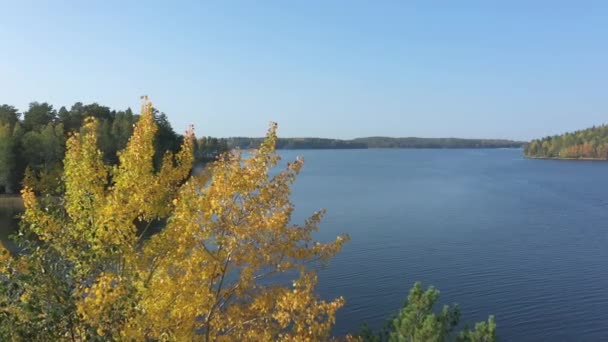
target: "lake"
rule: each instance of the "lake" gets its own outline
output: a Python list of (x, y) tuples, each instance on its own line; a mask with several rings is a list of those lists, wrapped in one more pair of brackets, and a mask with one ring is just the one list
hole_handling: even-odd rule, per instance
[(302, 154), (306, 163), (294, 189), (293, 198), (299, 218), (323, 206), (328, 211), (318, 236), (326, 240), (342, 232), (349, 232), (352, 239), (326, 270), (320, 272), (318, 291), (326, 298), (344, 295), (348, 303), (337, 315), (336, 334), (356, 330), (362, 321), (377, 327), (402, 305), (412, 284), (416, 281), (434, 285), (441, 290), (443, 303), (459, 303), (465, 323), (483, 320), (490, 314), (495, 314), (500, 338), (510, 341), (608, 340), (608, 162), (524, 160), (520, 149), (500, 150), (397, 150), (283, 151), (287, 160)]
[[(608, 176), (608, 163), (522, 159), (521, 150), (506, 149), (502, 150), (323, 150), (281, 151), (287, 161), (301, 154), (305, 159), (305, 166), (295, 185), (292, 198), (296, 206), (295, 220), (300, 221), (317, 209), (326, 208), (327, 214), (317, 235), (320, 240), (333, 239), (339, 233), (350, 233), (351, 240), (327, 268), (320, 270), (318, 291), (323, 298), (345, 297), (348, 304), (338, 312), (335, 335), (356, 331), (364, 321), (378, 328), (387, 317), (401, 307), (413, 283), (418, 280), (441, 289), (442, 304), (460, 304), (463, 322), (474, 323), (495, 314), (500, 339), (510, 341), (567, 340), (608, 340)], [(8, 221), (6, 211), (0, 211), (0, 239), (15, 221)]]

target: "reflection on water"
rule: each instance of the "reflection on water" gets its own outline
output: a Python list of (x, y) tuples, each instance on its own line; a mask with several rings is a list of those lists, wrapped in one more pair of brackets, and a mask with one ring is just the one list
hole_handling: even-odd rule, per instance
[(18, 220), (17, 218), (23, 210), (23, 205), (20, 197), (16, 196), (0, 196), (0, 241), (13, 252), (16, 251), (16, 246), (9, 238), (10, 235), (16, 233), (18, 228)]

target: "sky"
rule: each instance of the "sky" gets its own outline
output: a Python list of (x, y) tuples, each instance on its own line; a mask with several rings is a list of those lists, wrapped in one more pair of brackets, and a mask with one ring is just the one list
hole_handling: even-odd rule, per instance
[(279, 136), (349, 138), (368, 136), (402, 136), (530, 139), (608, 122), (608, 1), (600, 1), (260, 1), (148, 1), (144, 2), (128, 1), (0, 1), (0, 101), (25, 110), (31, 101), (48, 102), (58, 107), (80, 101), (86, 103), (96, 102), (116, 109), (139, 108), (141, 95), (149, 95), (157, 109), (167, 113), (176, 131), (184, 131), (191, 122), (199, 136), (263, 136), (270, 120), (279, 122)]

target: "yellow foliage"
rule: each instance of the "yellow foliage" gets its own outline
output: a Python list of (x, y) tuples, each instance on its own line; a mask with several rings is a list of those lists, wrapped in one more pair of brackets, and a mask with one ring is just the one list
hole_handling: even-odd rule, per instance
[(2, 274), (6, 272), (8, 268), (9, 262), (11, 261), (11, 257), (10, 253), (6, 247), (4, 246), (2, 242), (0, 242), (0, 274)]
[[(159, 170), (155, 170), (153, 140), (157, 129), (150, 104), (146, 99), (142, 107), (142, 115), (125, 150), (119, 153), (119, 164), (112, 168), (103, 163), (101, 153), (97, 148), (96, 121), (88, 118), (80, 134), (75, 134), (68, 140), (64, 168), (65, 196), (54, 201), (41, 203), (29, 187), (22, 193), (26, 210), (22, 220), (25, 233), (40, 239), (43, 250), (21, 257), (31, 263), (44, 265), (44, 252), (64, 261), (69, 300), (75, 303), (75, 319), (64, 327), (69, 331), (53, 335), (81, 339), (96, 335), (115, 340), (294, 341), (315, 341), (327, 339), (335, 318), (335, 312), (345, 303), (342, 298), (327, 302), (318, 299), (314, 292), (317, 277), (307, 266), (313, 263), (326, 262), (338, 252), (348, 237), (344, 235), (329, 243), (313, 242), (312, 237), (323, 215), (323, 210), (315, 213), (301, 225), (292, 224), (291, 217), (294, 207), (289, 198), (290, 188), (303, 164), (301, 158), (289, 164), (286, 169), (271, 177), (270, 172), (280, 160), (275, 150), (277, 124), (271, 125), (264, 143), (247, 158), (238, 150), (223, 156), (198, 175), (190, 176), (193, 160), (192, 152), (194, 136), (188, 133), (177, 155), (166, 154)], [(159, 233), (146, 238), (145, 227), (158, 221), (167, 223)], [(280, 273), (296, 277), (292, 285), (272, 282), (272, 277)], [(40, 289), (32, 287), (27, 295)], [(0, 265), (8, 265), (4, 258)]]

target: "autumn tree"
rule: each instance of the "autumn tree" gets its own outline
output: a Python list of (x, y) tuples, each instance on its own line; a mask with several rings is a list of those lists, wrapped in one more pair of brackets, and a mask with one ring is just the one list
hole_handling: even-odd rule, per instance
[(530, 157), (554, 158), (577, 159), (600, 159), (604, 160), (608, 159), (608, 125), (602, 125), (598, 126), (594, 126), (588, 129), (565, 133), (561, 135), (551, 136), (540, 139), (533, 140), (524, 147), (524, 155)]
[[(61, 197), (38, 197), (27, 187), (22, 192), (25, 207), (19, 240), (26, 253), (13, 257), (0, 247), (0, 340), (78, 340), (249, 341), (254, 340), (315, 341), (327, 338), (337, 310), (344, 300), (322, 301), (314, 294), (316, 276), (308, 265), (327, 261), (339, 251), (347, 237), (341, 236), (331, 243), (314, 242), (312, 236), (324, 212), (317, 212), (300, 226), (290, 223), (294, 207), (289, 198), (290, 188), (302, 166), (301, 159), (290, 163), (281, 173), (269, 175), (280, 159), (275, 151), (276, 125), (272, 125), (263, 144), (247, 158), (237, 151), (224, 155), (199, 175), (191, 176), (193, 134), (187, 134), (177, 154), (166, 153), (159, 168), (154, 167), (154, 138), (158, 128), (149, 102), (144, 101), (141, 116), (125, 149), (119, 153), (119, 163), (113, 167), (104, 163), (97, 141), (98, 119), (87, 119), (81, 131), (72, 135), (67, 143), (63, 177), (65, 192)], [(149, 226), (162, 221), (166, 225), (158, 234), (148, 234)], [(293, 283), (272, 282), (277, 274), (292, 277)]]

